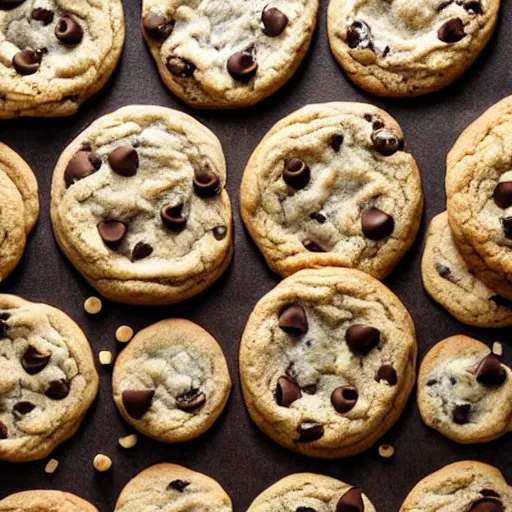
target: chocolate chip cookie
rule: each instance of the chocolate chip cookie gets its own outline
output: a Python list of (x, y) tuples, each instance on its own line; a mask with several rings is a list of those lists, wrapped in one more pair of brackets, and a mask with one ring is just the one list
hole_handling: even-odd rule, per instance
[(257, 103), (275, 92), (291, 78), (308, 50), (316, 23), (319, 1), (315, 0), (254, 0), (242, 3), (238, 0), (143, 0), (142, 25), (144, 36), (155, 59), (162, 79), (172, 92), (192, 106), (206, 108), (226, 108), (245, 107)]
[(404, 408), (414, 383), (417, 349), (413, 322), (399, 299), (379, 281), (360, 271), (340, 268), (325, 268), (316, 270), (303, 270), (286, 279), (259, 301), (249, 319), (242, 338), (240, 350), (240, 368), (242, 389), (249, 412), (259, 428), (284, 447), (315, 457), (336, 458), (357, 454), (374, 444), (396, 421)]
[(20, 116), (64, 116), (76, 113), (81, 103), (101, 89), (109, 78), (118, 63), (124, 42), (124, 20), (122, 0), (103, 0), (99, 2), (68, 0), (9, 0), (0, 2), (0, 120)]
[(0, 295), (0, 459), (15, 462), (36, 460), (46, 457), (61, 443), (74, 435), (97, 393), (99, 383), (90, 346), (81, 329), (63, 312), (47, 305), (32, 303), (11, 295)]
[(328, 32), (332, 52), (348, 76), (356, 85), (374, 94), (391, 97), (406, 97), (417, 96), (442, 89), (461, 76), (472, 64), (489, 41), (497, 22), (500, 0), (330, 0), (328, 12)]
[(333, 478), (321, 475), (308, 473), (290, 475), (282, 479), (261, 493), (250, 506), (247, 512), (274, 512), (278, 510), (301, 512), (375, 512), (374, 506), (361, 490)]
[(378, 108), (361, 103), (329, 103), (306, 106), (277, 123), (263, 139), (251, 157), (245, 170), (241, 188), (241, 212), (247, 228), (273, 271), (285, 276), (304, 268), (327, 266), (345, 266), (360, 269), (380, 279), (386, 276), (402, 258), (413, 242), (419, 226), (423, 204), (423, 196), (420, 175), (414, 158), (406, 149), (402, 131), (394, 119)]
[(512, 489), (507, 483), (498, 469), (492, 466), (476, 461), (461, 461), (449, 465), (429, 475), (417, 484), (410, 493), (400, 508), (400, 512), (433, 512), (442, 510), (444, 512), (510, 512), (512, 508)]
[(66, 492), (47, 490), (35, 490), (17, 493), (9, 496), (0, 501), (0, 512), (94, 512), (98, 512), (98, 509), (86, 501), (72, 494)]
[(226, 170), (224, 157), (220, 143), (213, 133), (186, 114), (156, 106), (128, 106), (99, 119), (78, 136), (65, 150), (58, 162), (54, 173), (52, 187), (51, 214), (55, 235), (61, 248), (78, 270), (106, 298), (119, 302), (137, 304), (167, 304), (182, 301), (202, 291), (220, 277), (230, 262), (232, 251), (232, 226), (230, 201), (226, 189)]
[(36, 179), (30, 167), (20, 156), (4, 144), (0, 143), (0, 196), (2, 197), (0, 223), (0, 283), (14, 270), (21, 258), (27, 241), (27, 236), (33, 228), (39, 216), (39, 208), (38, 187)]
[(203, 512), (233, 512), (232, 504), (229, 497), (221, 486), (213, 479), (205, 475), (174, 464), (157, 464), (141, 472), (128, 483), (121, 492), (115, 508), (115, 512), (139, 512), (149, 510), (171, 510), (175, 512), (186, 512), (199, 509)]
[(139, 431), (148, 436), (163, 442), (182, 442), (196, 437), (210, 428), (223, 410), (229, 397), (231, 382), (228, 367), (221, 348), (213, 337), (198, 325), (183, 319), (171, 319), (158, 322), (138, 332), (116, 361), (112, 380), (114, 400), (121, 414)]

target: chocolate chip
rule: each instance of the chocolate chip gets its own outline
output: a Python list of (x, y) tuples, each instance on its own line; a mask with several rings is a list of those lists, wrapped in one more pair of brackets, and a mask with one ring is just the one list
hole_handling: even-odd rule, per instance
[(302, 397), (302, 393), (298, 385), (294, 382), (288, 377), (283, 376), (278, 379), (275, 395), (277, 404), (283, 407), (288, 407), (294, 402)]
[(284, 30), (288, 24), (289, 21), (287, 16), (277, 8), (265, 8), (262, 13), (263, 33), (270, 37), (275, 37), (280, 35)]
[(184, 411), (189, 412), (193, 411), (204, 405), (206, 401), (206, 395), (198, 389), (193, 389), (176, 397), (176, 406), (180, 409)]
[(212, 230), (214, 235), (215, 239), (219, 241), (224, 239), (226, 237), (227, 233), (227, 228), (224, 226), (217, 226)]
[(331, 136), (329, 144), (335, 152), (339, 152), (339, 151), (344, 140), (344, 136), (340, 134), (335, 134)]
[(4, 313), (0, 315), (0, 339), (2, 339), (6, 338), (8, 328), (9, 328), (8, 324), (5, 322), (9, 319), (10, 315), (8, 313)]
[(501, 501), (497, 499), (488, 498), (480, 499), (474, 503), (469, 510), (469, 512), (503, 512), (505, 509)]
[(34, 410), (36, 406), (32, 403), (27, 401), (23, 401), (15, 404), (13, 408), (13, 412), (17, 420), (22, 419), (22, 417)]
[(482, 9), (481, 2), (478, 0), (465, 0), (465, 1), (458, 3), (463, 5), (464, 9), (470, 13), (475, 14), (482, 14), (483, 10)]
[(190, 485), (190, 482), (186, 482), (182, 480), (175, 480), (171, 482), (170, 483), (168, 487), (176, 490), (181, 493)]
[(342, 386), (337, 388), (332, 392), (331, 397), (331, 402), (335, 410), (339, 413), (345, 413), (351, 410), (355, 405), (357, 401), (358, 397), (358, 392), (354, 387), (350, 386)]
[(319, 253), (326, 252), (320, 245), (315, 242), (311, 240), (307, 240), (303, 242), (304, 247), (309, 251)]
[(336, 512), (364, 512), (364, 505), (362, 497), (362, 493), (361, 489), (356, 488), (352, 488), (346, 493), (341, 497), (337, 504), (336, 508)]
[(495, 491), (491, 489), (482, 489), (480, 492), (480, 494), (486, 497), (493, 497), (500, 498), (500, 494)]
[(372, 142), (377, 152), (386, 157), (390, 156), (394, 154), (398, 151), (403, 150), (404, 142), (402, 138), (396, 134), (386, 129), (382, 128), (373, 131), (371, 137)]
[(313, 395), (316, 393), (317, 389), (317, 384), (310, 384), (312, 385), (307, 385), (302, 388), (302, 391), (306, 393), (306, 394)]
[(76, 153), (67, 165), (64, 175), (65, 183), (68, 188), (76, 182), (96, 172), (101, 166), (101, 160), (93, 153), (91, 151), (83, 150)]
[(351, 24), (347, 26), (346, 33), (346, 41), (349, 47), (353, 49), (358, 48), (364, 49), (365, 48), (372, 48), (371, 30), (368, 24), (360, 20), (354, 20)]
[(431, 387), (437, 384), (439, 382), (435, 379), (429, 379), (431, 380), (427, 381), (426, 385), (429, 387)]
[(445, 265), (441, 264), (440, 262), (436, 262), (435, 265), (435, 269), (440, 276), (444, 278), (448, 278), (451, 274), (451, 272), (450, 268)]
[(47, 366), (49, 362), (51, 357), (50, 353), (45, 354), (41, 353), (38, 349), (31, 345), (30, 344), (25, 351), (22, 357), (22, 365), (24, 369), (28, 374), (33, 375), (39, 373)]
[(221, 189), (221, 182), (219, 176), (207, 168), (203, 167), (195, 170), (193, 182), (195, 193), (202, 198), (210, 198), (219, 194)]
[(471, 408), (471, 404), (466, 404), (462, 405), (457, 405), (453, 412), (453, 421), (457, 424), (461, 425), (469, 422), (469, 415)]
[(316, 213), (311, 213), (310, 216), (311, 219), (316, 221), (320, 224), (324, 224), (325, 223), (327, 219), (325, 215), (321, 213), (318, 213), (314, 212)]
[(368, 238), (375, 241), (383, 239), (391, 235), (394, 230), (394, 218), (377, 208), (373, 207), (363, 212), (361, 221), (362, 223), (362, 233)]
[(15, 54), (13, 58), (13, 65), (17, 73), (21, 75), (31, 75), (35, 73), (39, 70), (41, 62), (41, 56), (33, 50), (25, 49)]
[(31, 19), (42, 22), (44, 26), (46, 26), (52, 23), (54, 18), (54, 12), (50, 10), (42, 8), (34, 8), (31, 13)]
[(481, 361), (476, 371), (476, 379), (479, 383), (489, 387), (502, 385), (506, 381), (507, 374), (500, 361), (494, 354), (490, 354)]
[(0, 3), (0, 10), (10, 10), (15, 8), (22, 4), (26, 0), (1, 0)]
[(49, 398), (55, 400), (60, 400), (65, 399), (68, 395), (70, 390), (70, 386), (68, 382), (63, 379), (51, 381), (45, 391), (45, 395)]
[(376, 376), (376, 381), (381, 382), (382, 380), (387, 381), (389, 385), (393, 386), (397, 384), (398, 380), (397, 378), (397, 374), (394, 368), (390, 365), (383, 365), (378, 369)]
[(193, 76), (196, 66), (190, 61), (178, 56), (172, 55), (167, 60), (166, 66), (172, 75), (178, 78), (189, 78)]
[(131, 146), (122, 146), (117, 148), (109, 154), (108, 160), (113, 172), (124, 177), (130, 177), (136, 175), (139, 165), (139, 159), (137, 151)]
[[(0, 421), (0, 440), (4, 440), (8, 438), (8, 430), (5, 424)], [(0, 8), (1, 10), (1, 6), (0, 4)]]
[(512, 206), (512, 182), (502, 182), (497, 185), (494, 191), (493, 196), (495, 202), (498, 207), (505, 209)]
[(232, 55), (227, 62), (227, 69), (229, 73), (234, 79), (247, 81), (251, 79), (255, 74), (258, 68), (258, 65), (251, 51), (241, 51)]
[(459, 18), (453, 18), (444, 23), (438, 30), (438, 37), (442, 42), (449, 43), (455, 43), (459, 41), (464, 38), (466, 34), (465, 34), (463, 21)]
[(317, 512), (316, 510), (310, 507), (301, 507), (303, 506), (296, 508), (295, 512)]
[(68, 16), (62, 16), (58, 21), (55, 30), (55, 35), (58, 40), (63, 44), (72, 46), (77, 45), (82, 41), (84, 33), (82, 28), (72, 17)]
[(183, 205), (172, 206), (166, 203), (161, 210), (161, 219), (164, 225), (169, 229), (173, 231), (178, 232), (182, 231), (186, 227), (187, 220), (182, 213)]
[(123, 391), (122, 396), (123, 407), (128, 415), (135, 419), (141, 419), (150, 407), (155, 393), (155, 390), (126, 390), (128, 391)]
[(132, 251), (132, 261), (140, 260), (145, 258), (149, 256), (153, 253), (153, 247), (150, 245), (144, 242), (138, 242), (135, 246)]
[(308, 323), (305, 311), (303, 307), (297, 304), (292, 304), (285, 307), (281, 312), (279, 316), (279, 327), (287, 333), (298, 335), (306, 333), (308, 329)]
[(324, 433), (324, 429), (323, 425), (317, 422), (311, 421), (303, 421), (296, 430), (299, 434), (299, 439), (295, 442), (313, 442), (321, 438)]
[(509, 239), (512, 239), (512, 217), (502, 217), (500, 219), (505, 237)]
[(305, 188), (310, 181), (311, 174), (309, 166), (302, 160), (297, 158), (293, 158), (285, 161), (285, 168), (283, 174), (283, 178), (286, 184), (297, 190)]
[(498, 306), (507, 307), (507, 308), (512, 309), (512, 301), (506, 298), (499, 295), (495, 295), (488, 299), (492, 301)]
[(127, 230), (126, 225), (122, 222), (114, 220), (104, 220), (98, 224), (98, 230), (101, 237), (107, 246), (114, 246), (118, 244), (125, 237)]
[(143, 20), (143, 27), (147, 35), (151, 38), (158, 41), (162, 41), (168, 38), (171, 34), (173, 30), (174, 26), (174, 20), (170, 19), (171, 20), (167, 19), (162, 16), (150, 11), (148, 14), (146, 14)]
[(380, 339), (380, 331), (373, 327), (361, 324), (355, 324), (346, 331), (346, 341), (350, 350), (354, 353), (364, 355), (368, 354), (373, 349), (378, 346)]

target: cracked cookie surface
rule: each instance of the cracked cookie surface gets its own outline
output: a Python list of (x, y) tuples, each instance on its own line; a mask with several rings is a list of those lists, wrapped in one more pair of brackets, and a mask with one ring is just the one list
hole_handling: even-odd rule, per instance
[(331, 50), (348, 76), (355, 84), (371, 93), (383, 96), (398, 97), (416, 96), (442, 89), (462, 75), (472, 64), (490, 39), (496, 25), (500, 0), (420, 0), (413, 2), (409, 0), (330, 0), (328, 14), (328, 28)]
[(259, 144), (247, 164), (241, 186), (241, 211), (246, 226), (273, 271), (285, 277), (303, 268), (326, 266), (354, 267), (382, 280), (405, 254), (415, 239), (424, 205), (420, 174), (414, 158), (404, 147), (403, 133), (394, 119), (378, 108), (361, 103), (343, 103), (339, 102), (306, 106), (277, 123)]
[(212, 132), (186, 114), (157, 106), (128, 106), (101, 118), (79, 135), (63, 153), (55, 169), (52, 184), (51, 215), (55, 234), (61, 248), (79, 271), (106, 298), (120, 302), (139, 304), (164, 304), (182, 301), (204, 290), (222, 275), (230, 261), (232, 253), (232, 226), (230, 202), (225, 188), (226, 172), (224, 157), (220, 143)]
[(50, 454), (56, 446), (74, 435), (97, 393), (99, 383), (90, 346), (82, 331), (66, 314), (48, 305), (32, 303), (11, 295), (0, 295), (0, 459), (15, 462), (38, 460)]
[(121, 0), (26, 0), (0, 3), (0, 120), (20, 116), (64, 116), (76, 113), (81, 103), (101, 89), (114, 70), (121, 54), (125, 36), (123, 8)]
[(417, 351), (414, 326), (408, 313), (395, 295), (377, 280), (360, 271), (340, 268), (326, 268), (317, 270), (303, 270), (286, 279), (259, 301), (248, 320), (240, 346), (240, 375), (245, 402), (252, 417), (261, 430), (285, 447), (310, 456), (326, 458), (338, 458), (356, 454), (370, 447), (395, 423), (404, 408), (414, 383)]
[(33, 491), (26, 491), (14, 494), (7, 497), (0, 501), (0, 512), (98, 512), (98, 509), (86, 501), (70, 493), (50, 490), (35, 490)]
[(236, 0), (144, 0), (142, 11), (142, 29), (163, 80), (173, 93), (191, 105), (198, 107), (219, 108), (245, 107), (256, 103), (275, 92), (291, 78), (308, 50), (316, 23), (319, 1), (315, 0), (254, 0), (247, 2)]

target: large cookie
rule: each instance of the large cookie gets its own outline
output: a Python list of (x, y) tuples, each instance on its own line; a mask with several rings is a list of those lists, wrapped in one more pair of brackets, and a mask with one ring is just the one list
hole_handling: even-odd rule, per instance
[(18, 116), (62, 116), (74, 114), (82, 102), (101, 89), (114, 70), (121, 54), (125, 36), (122, 0), (87, 1), (83, 0), (8, 0), (0, 2), (0, 119), (12, 118)]
[(22, 256), (26, 244), (27, 236), (34, 226), (38, 218), (39, 210), (38, 185), (35, 177), (30, 167), (20, 156), (4, 144), (0, 143), (0, 194), (1, 198), (0, 233), (0, 282), (4, 280), (15, 268)]
[(277, 123), (263, 139), (252, 155), (245, 170), (241, 187), (241, 210), (245, 224), (272, 270), (285, 276), (303, 268), (326, 266), (344, 266), (358, 268), (380, 279), (386, 276), (402, 258), (413, 242), (419, 226), (423, 204), (423, 196), (419, 171), (413, 156), (405, 149), (402, 131), (394, 119), (378, 108), (360, 103), (327, 103), (304, 107)]
[(157, 64), (161, 77), (172, 92), (191, 105), (198, 107), (219, 107), (224, 108), (243, 107), (255, 104), (278, 90), (295, 72), (307, 52), (316, 23), (318, 0), (255, 0), (244, 2), (236, 0), (143, 0), (142, 17), (143, 33)]
[(47, 490), (35, 490), (17, 493), (9, 496), (0, 501), (0, 512), (94, 512), (98, 512), (98, 509), (86, 501), (72, 494), (66, 492)]
[(220, 277), (229, 263), (232, 253), (232, 226), (230, 202), (225, 188), (226, 174), (225, 161), (220, 143), (213, 133), (186, 114), (156, 106), (128, 106), (99, 119), (78, 136), (65, 150), (55, 168), (52, 186), (51, 213), (55, 235), (61, 248), (75, 266), (103, 296), (119, 302), (141, 304), (163, 304), (179, 302), (199, 293)]
[(89, 344), (81, 329), (63, 312), (47, 305), (32, 303), (11, 295), (0, 295), (0, 459), (15, 462), (38, 460), (50, 454), (55, 447), (75, 434), (82, 420), (97, 394), (99, 382)]
[(328, 29), (331, 48), (336, 58), (351, 80), (360, 87), (374, 94), (391, 97), (417, 96), (441, 89), (462, 75), (472, 64), (490, 39), (496, 25), (500, 3), (498, 0), (330, 0), (328, 14)]
[(317, 270), (303, 270), (286, 279), (258, 302), (249, 319), (242, 338), (240, 350), (240, 368), (242, 389), (248, 410), (256, 424), (268, 435), (283, 446), (310, 456), (326, 458), (338, 458), (356, 454), (370, 447), (391, 427), (401, 414), (414, 384), (417, 350), (414, 326), (408, 313), (395, 295), (377, 280), (360, 271), (340, 268), (326, 268)]

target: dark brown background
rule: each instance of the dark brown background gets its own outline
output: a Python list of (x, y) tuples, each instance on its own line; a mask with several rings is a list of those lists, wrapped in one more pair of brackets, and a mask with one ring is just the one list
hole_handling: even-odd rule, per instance
[[(1, 287), (2, 292), (14, 293), (31, 300), (47, 302), (64, 310), (83, 327), (96, 353), (103, 349), (117, 350), (113, 335), (118, 325), (129, 324), (136, 330), (165, 317), (186, 317), (206, 328), (218, 339), (227, 356), (235, 384), (227, 409), (210, 431), (194, 441), (176, 446), (161, 444), (140, 435), (138, 447), (129, 451), (118, 447), (118, 438), (131, 432), (111, 401), (110, 368), (100, 367), (101, 393), (77, 435), (54, 452), (61, 465), (53, 476), (44, 474), (45, 461), (23, 464), (0, 464), (0, 498), (21, 490), (44, 488), (71, 491), (94, 503), (103, 512), (111, 511), (124, 484), (141, 470), (157, 462), (170, 461), (204, 472), (217, 479), (232, 497), (235, 511), (244, 511), (260, 491), (287, 474), (303, 471), (325, 473), (362, 487), (380, 512), (396, 512), (411, 487), (421, 478), (449, 462), (474, 458), (499, 466), (512, 484), (512, 438), (508, 436), (483, 446), (458, 446), (422, 424), (413, 398), (398, 424), (382, 439), (395, 445), (396, 455), (390, 462), (379, 457), (375, 448), (350, 459), (334, 461), (313, 460), (285, 450), (258, 431), (246, 413), (238, 384), (237, 352), (242, 329), (255, 302), (276, 284), (279, 278), (270, 272), (242, 225), (238, 211), (240, 179), (248, 157), (266, 131), (279, 119), (308, 103), (345, 100), (371, 102), (389, 111), (401, 124), (422, 171), (426, 198), (426, 214), (419, 238), (409, 255), (385, 282), (400, 296), (416, 322), (421, 357), (437, 340), (461, 332), (490, 342), (497, 340), (508, 342), (512, 330), (480, 330), (458, 323), (428, 297), (421, 286), (419, 267), (426, 221), (444, 209), (444, 157), (462, 130), (488, 107), (511, 92), (512, 6), (505, 1), (496, 35), (471, 70), (459, 82), (439, 93), (419, 99), (395, 101), (370, 97), (350, 84), (329, 52), (326, 30), (326, 0), (322, 0), (318, 28), (309, 53), (294, 79), (271, 98), (253, 108), (231, 112), (194, 111), (173, 97), (161, 82), (141, 36), (139, 26), (140, 0), (124, 0), (127, 30), (126, 47), (119, 67), (104, 90), (84, 105), (78, 116), (64, 119), (24, 119), (0, 122), (0, 140), (13, 147), (31, 164), (40, 182), (41, 217), (17, 271)], [(188, 112), (212, 129), (222, 141), (228, 164), (228, 187), (234, 206), (236, 245), (234, 262), (218, 283), (201, 295), (175, 307), (145, 308), (106, 304), (101, 314), (90, 318), (83, 310), (83, 300), (94, 293), (58, 250), (49, 223), (49, 195), (52, 170), (62, 149), (92, 120), (117, 108), (134, 103), (157, 104)], [(108, 454), (115, 462), (110, 473), (96, 474), (91, 461), (98, 452)], [(512, 352), (506, 345), (506, 356)]]

